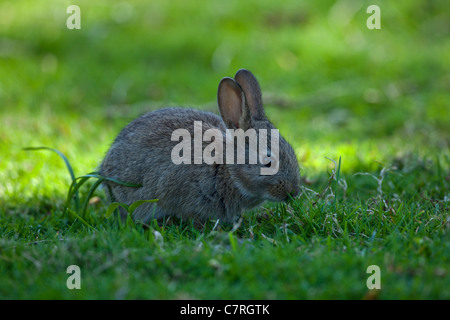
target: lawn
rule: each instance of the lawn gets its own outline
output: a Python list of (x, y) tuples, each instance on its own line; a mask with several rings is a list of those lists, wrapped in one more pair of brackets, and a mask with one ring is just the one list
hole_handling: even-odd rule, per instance
[[(69, 2), (52, 0), (0, 2), (0, 299), (450, 299), (450, 13), (446, 1), (282, 1), (138, 1), (76, 1), (81, 10), (81, 29), (67, 29)], [(108, 200), (104, 191), (98, 188), (90, 199), (85, 212), (71, 200), (68, 211), (66, 201), (72, 179), (62, 158), (52, 151), (23, 149), (44, 146), (57, 149), (66, 156), (77, 178), (95, 171), (120, 129), (140, 114), (167, 106), (188, 106), (217, 113), (216, 90), (221, 77), (233, 76), (240, 67), (251, 70), (260, 81), (267, 115), (296, 151), (302, 175), (301, 195), (287, 203), (269, 203), (246, 213), (238, 224), (232, 225), (175, 220), (144, 225), (107, 216)], [(381, 29), (368, 30), (366, 8), (376, 3), (381, 9)], [(69, 290), (67, 267), (77, 265), (81, 272), (81, 289)], [(380, 289), (368, 289), (368, 268), (378, 265)], [(96, 179), (91, 177), (78, 191), (82, 205)]]

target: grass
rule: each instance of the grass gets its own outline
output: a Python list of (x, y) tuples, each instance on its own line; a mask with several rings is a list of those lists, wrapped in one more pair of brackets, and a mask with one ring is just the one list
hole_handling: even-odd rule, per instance
[[(3, 279), (0, 294), (5, 298), (14, 297), (70, 299), (121, 298), (168, 299), (180, 298), (211, 299), (252, 299), (381, 298), (385, 299), (408, 298), (448, 298), (449, 229), (450, 225), (448, 201), (432, 199), (428, 193), (417, 194), (424, 171), (429, 181), (436, 177), (436, 164), (431, 161), (425, 164), (417, 163), (407, 171), (397, 170), (393, 175), (383, 167), (378, 176), (353, 175), (341, 178), (346, 184), (333, 183), (334, 172), (329, 181), (317, 182), (325, 188), (320, 194), (305, 187), (301, 196), (288, 204), (278, 204), (250, 213), (236, 226), (218, 225), (213, 222), (202, 225), (171, 220), (162, 225), (137, 225), (130, 219), (124, 224), (113, 217), (108, 218), (103, 204), (91, 205), (85, 220), (64, 216), (63, 204), (46, 214), (39, 212), (20, 213), (20, 208), (8, 208), (8, 217), (3, 217), (0, 230), (2, 237), (1, 274), (9, 276)], [(366, 270), (369, 265), (379, 265), (382, 273), (382, 290), (374, 292), (366, 288)], [(65, 269), (72, 264), (80, 266), (82, 273), (82, 290), (67, 290)], [(365, 194), (357, 192), (360, 185), (367, 185)], [(438, 183), (432, 189), (445, 193), (448, 189), (439, 190)]]
[[(382, 30), (368, 30), (365, 25), (367, 3), (319, 1), (314, 3), (251, 1), (246, 4), (231, 0), (225, 5), (206, 0), (187, 5), (184, 1), (128, 1), (115, 5), (99, 0), (93, 2), (81, 1), (82, 30), (66, 30), (66, 4), (58, 1), (0, 2), (0, 299), (450, 299), (450, 274), (450, 160), (448, 51), (448, 12), (443, 1), (380, 2)], [(103, 190), (93, 190), (97, 177), (79, 180), (79, 208), (72, 202), (68, 213), (68, 199), (72, 201), (74, 178), (94, 172), (118, 131), (129, 121), (143, 112), (165, 106), (184, 105), (217, 112), (215, 98), (218, 81), (243, 67), (254, 71), (261, 83), (268, 116), (292, 144), (298, 156), (303, 178), (301, 195), (288, 203), (268, 203), (247, 213), (237, 225), (186, 222), (170, 219), (163, 224), (138, 225), (130, 219), (122, 223), (112, 214)], [(368, 266), (379, 265), (381, 272), (381, 290), (369, 290), (366, 285)], [(81, 267), (81, 290), (69, 290), (66, 285), (69, 265)], [(23, 151), (23, 147), (52, 147), (68, 157), (66, 163), (54, 152)], [(74, 173), (68, 175), (67, 164)]]

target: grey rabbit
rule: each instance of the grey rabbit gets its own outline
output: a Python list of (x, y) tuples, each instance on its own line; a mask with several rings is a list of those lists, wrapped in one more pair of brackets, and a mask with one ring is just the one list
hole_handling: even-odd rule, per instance
[[(146, 203), (137, 208), (133, 215), (133, 219), (147, 223), (152, 220), (172, 216), (200, 221), (215, 219), (228, 223), (236, 221), (246, 209), (250, 209), (266, 201), (284, 201), (299, 194), (300, 177), (298, 161), (292, 148), (284, 138), (279, 136), (278, 141), (279, 151), (278, 160), (269, 147), (264, 160), (260, 157), (256, 164), (229, 162), (219, 161), (209, 164), (182, 163), (176, 165), (171, 157), (174, 147), (180, 142), (172, 140), (172, 133), (177, 129), (184, 128), (194, 137), (194, 121), (201, 121), (203, 135), (207, 129), (219, 129), (226, 140), (226, 129), (255, 129), (259, 138), (261, 129), (266, 129), (268, 133), (275, 128), (265, 115), (260, 87), (254, 75), (249, 70), (241, 69), (236, 73), (235, 78), (225, 77), (220, 81), (217, 94), (220, 117), (214, 113), (184, 108), (166, 108), (144, 114), (131, 122), (119, 133), (106, 155), (100, 167), (100, 173), (104, 176), (113, 178), (126, 182), (143, 185), (139, 187), (128, 187), (109, 181), (105, 182), (108, 192), (114, 201), (130, 204), (138, 200), (159, 199), (157, 203)], [(261, 169), (273, 163), (277, 161), (278, 171), (271, 175), (261, 175)], [(245, 139), (245, 153), (249, 154), (249, 139)], [(269, 146), (273, 138), (272, 134), (266, 139)], [(203, 151), (207, 143), (203, 142), (201, 146)]]

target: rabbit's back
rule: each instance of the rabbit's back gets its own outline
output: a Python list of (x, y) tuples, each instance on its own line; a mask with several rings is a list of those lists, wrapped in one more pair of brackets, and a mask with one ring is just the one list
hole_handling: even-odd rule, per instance
[(192, 138), (193, 136), (194, 121), (201, 121), (203, 132), (210, 128), (216, 128), (222, 131), (226, 129), (222, 119), (213, 113), (193, 109), (177, 108), (167, 108), (144, 114), (131, 122), (119, 133), (107, 154), (101, 166), (101, 173), (111, 177), (121, 178), (128, 182), (139, 183), (143, 182), (143, 172), (148, 171), (152, 167), (163, 171), (164, 167), (173, 165), (171, 158), (171, 153), (174, 146), (180, 142), (171, 140), (172, 134), (176, 129), (185, 129), (189, 131)]
[[(194, 138), (194, 121), (201, 121), (203, 134), (205, 130), (215, 128), (223, 132), (227, 129), (222, 119), (213, 113), (191, 109), (179, 108), (167, 108), (145, 114), (129, 123), (118, 135), (101, 165), (100, 171), (102, 175), (123, 181), (143, 185), (139, 188), (126, 187), (115, 183), (107, 183), (114, 200), (130, 204), (137, 200), (157, 198), (167, 200), (158, 204), (154, 217), (157, 218), (179, 212), (183, 217), (197, 214), (192, 211), (212, 213), (212, 209), (222, 211), (220, 199), (211, 193), (217, 188), (217, 167), (204, 164), (193, 164), (194, 153), (192, 152), (191, 164), (176, 165), (171, 158), (172, 150), (180, 141), (171, 141), (172, 133), (178, 129), (186, 129)], [(137, 209), (136, 215), (139, 220), (147, 221), (149, 217), (145, 216), (151, 211), (151, 204), (146, 204)]]

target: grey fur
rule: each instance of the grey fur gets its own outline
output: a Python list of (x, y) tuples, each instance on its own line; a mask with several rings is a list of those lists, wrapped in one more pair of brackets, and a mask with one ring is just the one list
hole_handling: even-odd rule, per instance
[[(144, 222), (170, 216), (174, 216), (184, 219), (206, 220), (215, 218), (225, 222), (232, 222), (246, 210), (261, 204), (264, 200), (283, 201), (289, 198), (289, 194), (295, 197), (299, 191), (299, 167), (294, 151), (287, 141), (280, 136), (279, 172), (272, 176), (263, 176), (259, 175), (261, 164), (185, 164), (175, 165), (171, 159), (171, 151), (178, 141), (171, 141), (172, 132), (176, 129), (183, 128), (188, 130), (193, 138), (193, 121), (202, 121), (203, 132), (211, 128), (218, 128), (225, 134), (226, 129), (244, 128), (267, 129), (269, 133), (274, 127), (265, 116), (258, 82), (251, 72), (241, 68), (234, 78), (223, 78), (219, 85), (218, 94), (219, 108), (222, 118), (212, 113), (187, 108), (166, 108), (145, 114), (129, 123), (118, 135), (108, 152), (100, 167), (100, 174), (130, 183), (143, 184), (140, 188), (127, 187), (111, 182), (106, 183), (115, 200), (129, 204), (142, 199), (160, 199), (156, 204), (144, 204), (135, 210), (134, 219)], [(209, 143), (204, 142), (203, 148)]]

